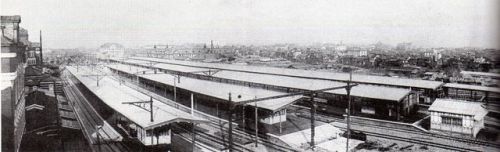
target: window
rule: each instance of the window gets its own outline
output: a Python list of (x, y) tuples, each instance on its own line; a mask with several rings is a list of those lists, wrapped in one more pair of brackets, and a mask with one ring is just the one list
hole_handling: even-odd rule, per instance
[(442, 120), (442, 124), (445, 124), (457, 126), (462, 126), (462, 120), (461, 118), (453, 117), (445, 116), (441, 116)]

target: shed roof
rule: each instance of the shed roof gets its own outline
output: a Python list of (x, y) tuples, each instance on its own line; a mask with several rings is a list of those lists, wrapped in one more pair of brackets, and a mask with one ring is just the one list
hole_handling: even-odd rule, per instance
[[(232, 95), (232, 102), (238, 102), (260, 98), (282, 95), (287, 94), (285, 93), (263, 89), (231, 84), (216, 82), (191, 78), (187, 77), (180, 77), (180, 83), (175, 83), (176, 87), (191, 91), (192, 92), (209, 96), (223, 100), (228, 100), (229, 94), (231, 91)], [(273, 111), (279, 110), (287, 105), (292, 103), (296, 101), (302, 97), (302, 95), (287, 97), (268, 100), (258, 102), (257, 107), (267, 109)], [(140, 77), (171, 86), (175, 85), (174, 84), (174, 76), (168, 74), (162, 73), (153, 74), (139, 75)], [(140, 71), (146, 68), (134, 67), (130, 70), (119, 65), (108, 65), (109, 68), (125, 72), (130, 74), (129, 70), (130, 71)], [(241, 94), (241, 99), (236, 97)], [(255, 105), (251, 103), (250, 105)]]
[(484, 108), (482, 103), (477, 102), (473, 102), (461, 100), (447, 99), (436, 99), (433, 103), (428, 110), (431, 111), (448, 113), (459, 114), (468, 115), (473, 116), (475, 120), (480, 120), (484, 118), (488, 112), (487, 109)]
[[(347, 85), (346, 83), (342, 82), (327, 80), (322, 80), (301, 78), (284, 76), (252, 73), (231, 71), (222, 70), (212, 75), (214, 77), (249, 82), (282, 87), (306, 90), (316, 90), (334, 87), (338, 87)], [(352, 89), (351, 95), (357, 97), (377, 99), (383, 100), (398, 101), (400, 100), (410, 93), (410, 89), (393, 88), (381, 86), (366, 85), (360, 84)], [(160, 63), (155, 65), (155, 67), (165, 69), (182, 72), (189, 71), (196, 71), (209, 70), (204, 68), (198, 68), (191, 70), (193, 67), (174, 65), (164, 64)], [(341, 89), (334, 91), (328, 91), (326, 92), (337, 94), (346, 95), (345, 89)]]
[[(229, 64), (209, 63), (186, 61), (173, 60), (153, 58), (141, 57), (130, 57), (133, 59), (145, 60), (166, 63), (184, 65), (199, 67), (211, 68), (215, 68), (239, 71), (254, 72), (282, 75), (302, 77), (323, 79), (327, 79), (341, 81), (349, 81), (349, 74), (345, 73), (315, 71), (294, 69), (278, 68), (274, 67), (256, 66), (241, 65)], [(351, 77), (354, 82), (374, 84), (391, 85), (395, 86), (412, 87), (418, 88), (431, 89), (435, 90), (443, 84), (443, 82), (423, 80), (411, 79), (398, 78), (379, 76), (367, 75), (355, 74)]]
[(474, 85), (463, 84), (453, 83), (447, 83), (442, 86), (448, 88), (453, 88), (467, 90), (471, 90), (482, 91), (496, 93), (500, 93), (500, 88), (494, 87), (490, 87)]
[(474, 75), (483, 76), (496, 77), (500, 77), (500, 74), (498, 73), (484, 72), (468, 71), (461, 71), (460, 73), (464, 75)]

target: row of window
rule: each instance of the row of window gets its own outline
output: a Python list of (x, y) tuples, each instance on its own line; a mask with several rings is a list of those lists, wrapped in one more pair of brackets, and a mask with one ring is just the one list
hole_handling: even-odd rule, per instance
[(442, 122), (442, 124), (445, 124), (457, 126), (462, 126), (462, 118), (453, 117), (445, 116), (441, 116)]

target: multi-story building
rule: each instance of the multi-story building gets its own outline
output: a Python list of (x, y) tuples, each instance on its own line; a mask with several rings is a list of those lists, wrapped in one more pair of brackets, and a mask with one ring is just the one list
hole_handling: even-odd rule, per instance
[(38, 65), (41, 64), (42, 61), (41, 56), (41, 45), (40, 43), (32, 42), (34, 43), (30, 43), (30, 46), (26, 53), (26, 61), (28, 66)]
[(24, 56), (27, 46), (20, 41), (25, 37), (19, 34), (20, 32), (20, 28), (21, 16), (1, 16), (1, 29), (2, 33), (1, 44), (1, 88), (1, 99), (2, 127), (1, 131), (2, 137), (2, 147), (1, 151), (18, 151), (21, 141), (25, 126), (24, 109), (25, 102), (24, 98), (25, 94), (24, 83), (24, 69), (26, 65)]

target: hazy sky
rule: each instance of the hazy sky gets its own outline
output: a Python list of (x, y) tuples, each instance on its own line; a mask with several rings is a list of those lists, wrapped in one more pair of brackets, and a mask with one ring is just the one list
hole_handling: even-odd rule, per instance
[(167, 43), (171, 44), (208, 42), (212, 39), (222, 44), (237, 44), (308, 43), (338, 42), (366, 44), (380, 42), (395, 44), (401, 42), (411, 42), (415, 45), (426, 47), (456, 47), (471, 46), (500, 48), (498, 1), (496, 0), (281, 0), (277, 1), (267, 0), (109, 0), (1, 0), (1, 15), (22, 15), (22, 27), (29, 29), (31, 41), (38, 41), (38, 31), (43, 30), (44, 46), (52, 48), (82, 47), (95, 47), (107, 42), (117, 42), (129, 47), (148, 44)]

